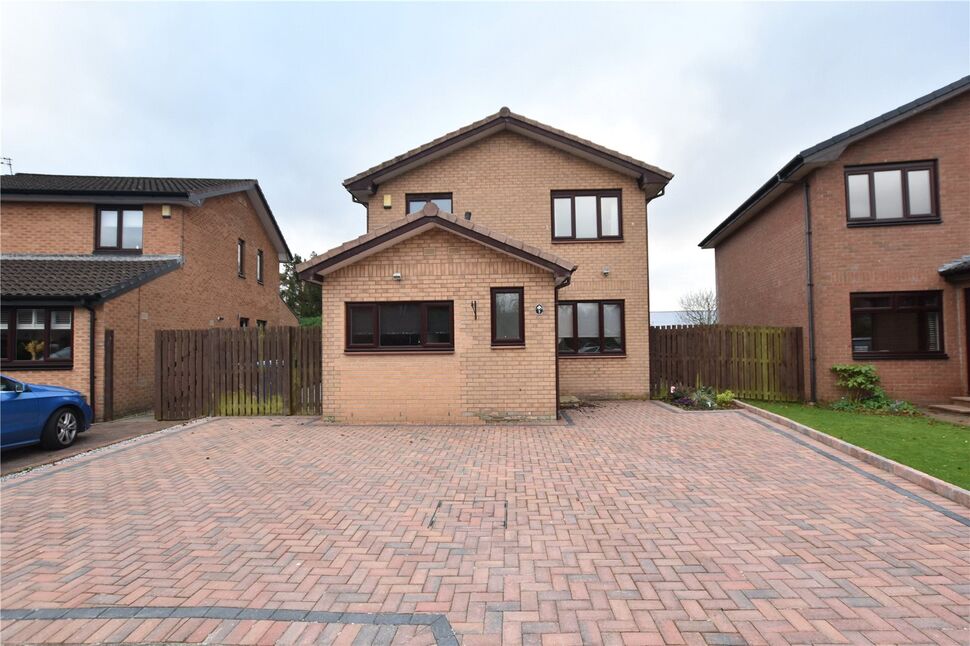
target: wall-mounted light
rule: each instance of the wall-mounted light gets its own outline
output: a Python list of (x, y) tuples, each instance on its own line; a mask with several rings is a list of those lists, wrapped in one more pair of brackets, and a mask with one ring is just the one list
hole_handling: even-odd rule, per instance
[(389, 194), (385, 194), (383, 197), (383, 207), (384, 209), (388, 209), (392, 208), (392, 196)]
[(604, 277), (609, 277), (611, 271), (609, 266), (604, 266), (602, 270), (602, 273)]
[(167, 204), (163, 204), (161, 207), (161, 214), (163, 218), (168, 219), (172, 216), (171, 210), (171, 206)]
[(396, 281), (401, 281), (402, 279), (402, 275), (400, 272), (396, 272), (392, 274), (392, 279)]

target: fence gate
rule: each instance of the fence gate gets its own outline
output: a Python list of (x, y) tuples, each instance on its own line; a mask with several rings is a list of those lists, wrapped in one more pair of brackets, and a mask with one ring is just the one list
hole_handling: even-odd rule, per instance
[(705, 385), (721, 390), (730, 389), (742, 398), (776, 401), (801, 401), (804, 397), (802, 330), (797, 327), (763, 327), (711, 325), (707, 326), (662, 326), (650, 328), (650, 377), (652, 394), (659, 394), (673, 385)]
[(322, 389), (321, 329), (317, 327), (274, 327), (260, 328), (190, 330), (160, 330), (156, 332), (155, 416), (160, 420), (179, 420), (205, 416), (300, 415), (321, 414)]

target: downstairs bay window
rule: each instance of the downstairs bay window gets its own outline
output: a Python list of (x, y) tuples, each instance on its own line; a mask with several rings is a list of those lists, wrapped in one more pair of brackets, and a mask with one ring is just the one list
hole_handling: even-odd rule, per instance
[(945, 358), (943, 340), (942, 292), (938, 291), (910, 292), (853, 293), (850, 297), (851, 307), (852, 349), (853, 357), (859, 359), (898, 359)]
[(73, 310), (69, 309), (27, 307), (3, 308), (0, 315), (0, 357), (5, 368), (13, 369), (26, 368), (71, 368), (73, 364)]
[(620, 355), (625, 354), (625, 336), (624, 303), (620, 300), (604, 301), (562, 301), (558, 304), (557, 317), (557, 348), (560, 356)]
[(348, 352), (403, 351), (449, 351), (454, 349), (453, 320), (453, 301), (428, 301), (406, 302), (346, 303), (346, 342), (345, 347)]

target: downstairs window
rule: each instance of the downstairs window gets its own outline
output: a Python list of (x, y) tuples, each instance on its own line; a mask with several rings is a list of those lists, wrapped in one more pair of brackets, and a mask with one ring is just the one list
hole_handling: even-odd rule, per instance
[(0, 319), (0, 351), (4, 366), (12, 368), (31, 367), (57, 367), (70, 368), (73, 364), (73, 311), (69, 309), (39, 308), (5, 308)]
[(419, 302), (346, 303), (346, 351), (435, 351), (450, 350), (454, 349), (453, 328), (453, 301), (443, 301)]
[(938, 291), (911, 292), (852, 293), (850, 297), (851, 307), (852, 349), (854, 358), (875, 359), (944, 358), (943, 337), (942, 292)]
[(557, 345), (559, 356), (615, 355), (623, 355), (625, 351), (624, 301), (619, 300), (609, 301), (588, 301), (560, 302), (557, 311)]

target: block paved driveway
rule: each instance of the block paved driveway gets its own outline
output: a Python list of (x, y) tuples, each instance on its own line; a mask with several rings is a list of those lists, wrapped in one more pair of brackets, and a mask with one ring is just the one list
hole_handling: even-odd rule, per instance
[(2, 484), (2, 643), (112, 642), (516, 644), (969, 643), (970, 533), (965, 508), (742, 413), (676, 413), (649, 402), (628, 402), (572, 413), (573, 425), (550, 427), (345, 427), (301, 419), (219, 419), (153, 436), (10, 479)]

